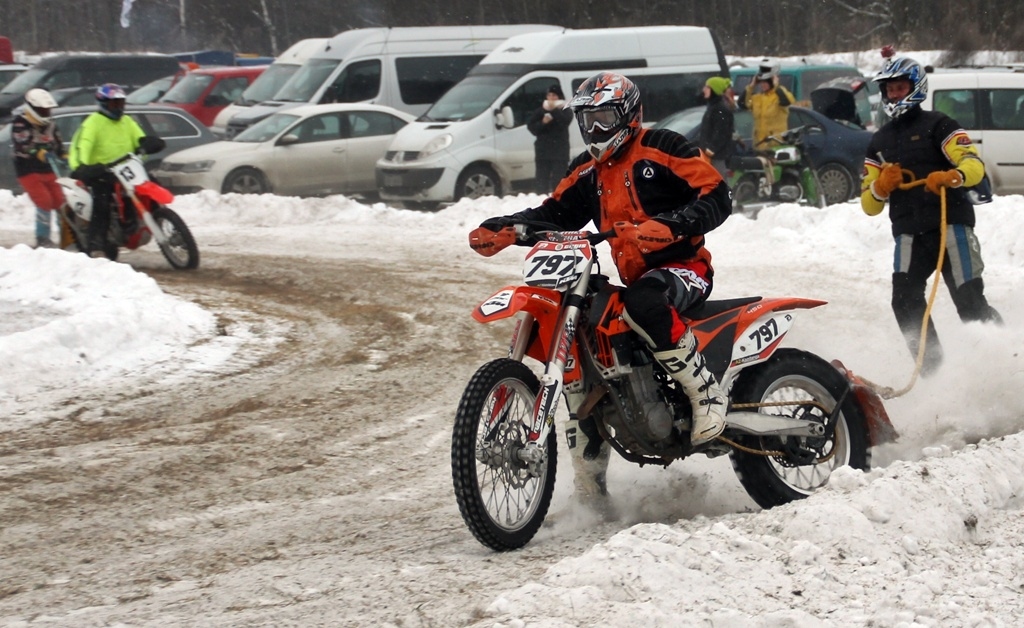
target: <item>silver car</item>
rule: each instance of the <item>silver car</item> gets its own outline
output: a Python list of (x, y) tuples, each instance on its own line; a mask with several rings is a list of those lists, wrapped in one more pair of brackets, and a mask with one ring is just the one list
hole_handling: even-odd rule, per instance
[(221, 141), (181, 152), (166, 160), (154, 174), (173, 192), (180, 194), (206, 189), (226, 193), (273, 193), (281, 195), (312, 196), (335, 194), (376, 197), (375, 162), (383, 156), (395, 133), (413, 119), (412, 115), (389, 107), (366, 104), (339, 104), (299, 106), (270, 116), (228, 141)]

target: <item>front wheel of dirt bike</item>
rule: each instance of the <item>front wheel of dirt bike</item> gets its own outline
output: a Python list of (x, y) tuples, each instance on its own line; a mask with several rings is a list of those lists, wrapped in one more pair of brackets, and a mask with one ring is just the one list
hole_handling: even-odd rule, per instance
[(199, 262), (199, 251), (195, 240), (188, 227), (178, 214), (169, 208), (161, 206), (153, 210), (153, 217), (166, 238), (166, 242), (158, 242), (161, 252), (173, 268), (181, 270), (198, 268)]
[[(818, 438), (741, 435), (726, 434), (747, 449), (772, 452), (765, 455), (734, 449), (731, 454), (732, 463), (742, 485), (754, 501), (766, 509), (806, 497), (825, 485), (834, 469), (844, 465), (867, 471), (870, 467), (867, 422), (850, 389), (846, 378), (827, 362), (814, 354), (795, 349), (780, 349), (766, 362), (750, 367), (741, 373), (730, 395), (732, 404), (751, 403), (795, 402), (791, 405), (767, 406), (745, 410), (816, 421), (824, 425), (826, 436)], [(834, 425), (830, 425), (829, 416), (841, 398), (842, 403)]]
[(526, 450), (535, 399), (540, 387), (537, 377), (521, 362), (505, 358), (486, 363), (474, 374), (464, 392), (458, 408), (453, 431), (451, 456), (454, 491), (463, 518), (473, 535), (484, 545), (497, 551), (508, 551), (523, 547), (533, 538), (546, 516), (554, 490), (557, 458), (555, 429), (551, 431), (539, 451), (538, 460), (527, 461), (522, 454)]

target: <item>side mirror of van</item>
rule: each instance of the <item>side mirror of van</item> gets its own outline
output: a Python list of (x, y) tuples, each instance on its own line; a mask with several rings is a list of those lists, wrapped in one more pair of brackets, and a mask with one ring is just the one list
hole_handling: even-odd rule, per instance
[(495, 110), (495, 124), (496, 128), (503, 128), (510, 129), (514, 127), (514, 114), (510, 106), (504, 106), (499, 110)]

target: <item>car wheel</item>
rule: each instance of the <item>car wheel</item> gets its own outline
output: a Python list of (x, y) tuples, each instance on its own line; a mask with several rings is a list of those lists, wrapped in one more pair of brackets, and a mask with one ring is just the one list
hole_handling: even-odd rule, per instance
[(500, 179), (490, 167), (477, 165), (467, 168), (458, 178), (455, 189), (454, 200), (465, 198), (475, 199), (487, 196), (501, 196), (502, 192)]
[(268, 193), (270, 189), (265, 176), (259, 171), (253, 168), (241, 168), (231, 172), (225, 179), (221, 193), (256, 194)]
[(845, 202), (853, 197), (855, 193), (855, 179), (845, 167), (837, 163), (828, 163), (818, 169), (818, 177), (825, 200), (828, 205)]

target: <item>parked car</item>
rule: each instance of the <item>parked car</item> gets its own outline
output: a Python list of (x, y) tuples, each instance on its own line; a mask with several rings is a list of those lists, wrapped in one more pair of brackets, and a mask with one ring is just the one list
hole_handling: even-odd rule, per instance
[[(820, 130), (807, 135), (806, 144), (810, 159), (817, 170), (827, 202), (831, 204), (847, 201), (859, 193), (860, 178), (867, 149), (872, 133), (852, 123), (833, 120), (818, 112), (803, 107), (791, 106), (789, 110), (788, 128), (806, 125), (818, 126)], [(676, 113), (658, 122), (653, 128), (668, 128), (684, 135), (692, 140), (697, 137), (705, 107), (694, 107)], [(737, 110), (735, 114), (736, 133), (743, 138), (746, 147), (752, 146), (753, 122), (750, 112), (746, 110)]]
[(175, 59), (167, 55), (146, 53), (138, 54), (58, 55), (45, 58), (23, 72), (0, 90), (0, 119), (8, 122), (11, 110), (23, 103), (24, 94), (32, 88), (42, 88), (50, 91), (70, 87), (101, 85), (107, 83), (116, 83), (128, 89), (145, 84), (159, 77), (174, 73), (181, 67)]
[(26, 70), (29, 66), (21, 64), (0, 64), (0, 88), (2, 88), (13, 79)]
[(926, 109), (942, 111), (959, 122), (978, 149), (996, 194), (1024, 194), (1024, 161), (1021, 157), (1021, 147), (1024, 143), (1024, 63), (1015, 65), (948, 69), (937, 69), (928, 75), (928, 94), (922, 106)]
[(181, 152), (164, 161), (154, 174), (175, 193), (188, 193), (206, 189), (229, 193), (269, 193), (303, 196), (342, 194), (376, 197), (377, 190), (373, 165), (384, 153), (396, 132), (415, 118), (411, 115), (389, 107), (361, 103), (360, 104), (306, 105), (275, 114), (250, 127), (231, 140), (217, 142)]
[(135, 105), (149, 104), (156, 101), (167, 93), (175, 83), (179, 81), (184, 75), (184, 70), (175, 74), (159, 78), (128, 93), (126, 100), (126, 104), (137, 104)]
[(211, 125), (219, 112), (241, 96), (243, 91), (269, 66), (260, 66), (201, 68), (189, 71), (182, 79), (173, 85), (157, 102), (176, 106), (186, 110), (207, 126)]
[[(180, 109), (164, 105), (127, 105), (126, 110), (140, 125), (147, 134), (159, 136), (168, 144), (163, 151), (146, 157), (146, 167), (151, 173), (165, 157), (180, 150), (212, 142), (216, 139), (206, 127), (191, 115)], [(82, 107), (55, 108), (52, 114), (67, 149), (75, 132), (86, 117), (97, 110), (96, 106)], [(21, 189), (14, 174), (11, 146), (11, 124), (0, 127), (0, 188), (10, 189), (20, 193)]]

